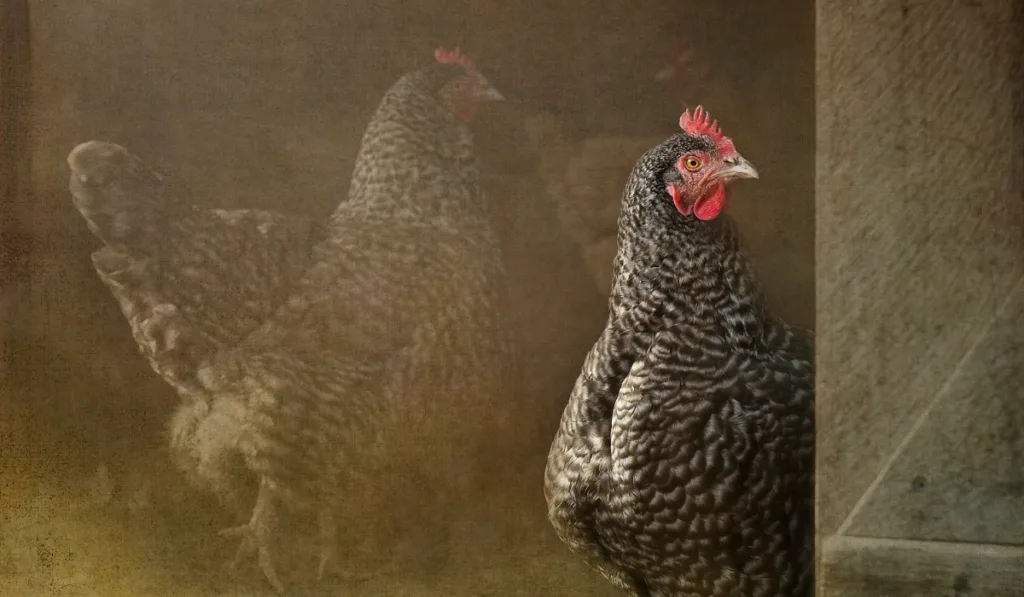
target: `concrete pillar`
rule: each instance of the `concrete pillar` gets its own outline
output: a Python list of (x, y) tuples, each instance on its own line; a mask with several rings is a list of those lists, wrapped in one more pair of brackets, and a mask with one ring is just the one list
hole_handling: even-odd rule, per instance
[(834, 597), (888, 595), (1024, 595), (1024, 219), (1024, 102), (1021, 64), (1024, 59), (1024, 3), (1014, 0), (819, 0), (817, 7), (817, 208), (818, 468), (819, 596)]

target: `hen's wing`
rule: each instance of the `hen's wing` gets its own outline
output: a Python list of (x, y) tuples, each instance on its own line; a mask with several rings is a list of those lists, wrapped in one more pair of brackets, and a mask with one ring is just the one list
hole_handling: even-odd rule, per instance
[(313, 247), (322, 235), (319, 225), (307, 217), (260, 210), (222, 210), (183, 205), (165, 193), (162, 178), (122, 146), (92, 140), (76, 147), (69, 156), (70, 188), (75, 205), (86, 220), (91, 231), (105, 244), (91, 256), (97, 273), (116, 298), (131, 327), (134, 338), (156, 372), (180, 391), (197, 391), (193, 381), (197, 367), (220, 348), (235, 343), (259, 325), (286, 299), (289, 290), (311, 263)]
[(560, 539), (576, 554), (615, 585), (635, 597), (646, 594), (643, 581), (614, 561), (601, 536), (602, 516), (602, 502), (606, 501), (612, 465), (611, 440), (612, 412), (620, 386), (632, 363), (632, 356), (624, 351), (610, 325), (588, 354), (570, 397), (548, 457), (544, 487), (549, 519)]

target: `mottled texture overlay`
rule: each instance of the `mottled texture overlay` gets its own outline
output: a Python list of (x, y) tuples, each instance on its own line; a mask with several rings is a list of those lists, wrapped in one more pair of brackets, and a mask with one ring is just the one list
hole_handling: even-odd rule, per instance
[[(2, 39), (22, 30), (30, 52), (1, 52), (0, 89), (7, 98), (13, 79), (28, 84), (20, 138), (3, 130), (5, 158), (15, 164), (17, 188), (5, 187), (4, 226), (17, 222), (17, 236), (4, 236), (2, 260), (20, 274), (3, 278), (3, 371), (0, 406), (0, 595), (265, 595), (273, 592), (251, 553), (229, 570), (239, 540), (217, 532), (249, 521), (256, 507), (257, 485), (237, 492), (206, 491), (181, 469), (169, 421), (191, 424), (203, 418), (176, 418), (181, 392), (154, 371), (97, 265), (112, 283), (137, 272), (93, 234), (69, 193), (69, 155), (82, 141), (99, 140), (125, 148), (137, 161), (141, 194), (176, 200), (176, 220), (195, 227), (137, 222), (150, 236), (140, 242), (191, 249), (165, 255), (177, 272), (160, 291), (177, 295), (180, 310), (156, 309), (151, 324), (206, 312), (196, 355), (261, 321), (314, 252), (330, 216), (349, 193), (364, 132), (383, 96), (403, 74), (433, 63), (435, 47), (461, 48), (506, 100), (479, 108), (470, 126), (482, 201), (467, 208), (489, 210), (505, 266), (506, 300), (491, 314), (506, 313), (515, 391), (492, 394), (485, 410), (439, 408), (467, 398), (453, 395), (424, 409), (443, 428), (465, 430), (470, 437), (411, 433), (399, 452), (364, 468), (320, 460), (326, 449), (294, 455), (300, 469), (268, 464), (286, 489), (295, 477), (325, 485), (338, 505), (336, 558), (317, 584), (321, 523), (314, 507), (281, 508), (275, 572), (293, 595), (614, 595), (618, 592), (561, 545), (547, 521), (542, 489), (545, 458), (580, 367), (607, 319), (607, 297), (595, 282), (613, 274), (605, 228), (597, 251), (582, 250), (559, 222), (564, 205), (598, 223), (614, 221), (630, 167), (645, 150), (672, 135), (683, 109), (702, 102), (743, 145), (762, 176), (756, 187), (738, 185), (728, 212), (736, 221), (769, 304), (789, 322), (814, 327), (813, 166), (814, 152), (813, 3), (701, 3), (649, 0), (600, 6), (589, 2), (392, 0), (372, 3), (164, 0), (65, 2), (28, 1), (28, 22), (15, 29), (3, 3)], [(379, 268), (386, 255), (405, 254), (410, 263), (375, 277), (383, 286), (410, 285), (403, 304), (428, 304), (435, 296), (475, 285), (478, 257), (455, 259), (449, 246), (490, 246), (482, 228), (414, 252), (418, 222), (384, 220), (364, 236), (338, 235), (348, 254), (330, 267), (347, 275)], [(249, 376), (259, 384), (316, 376), (293, 363), (339, 361), (352, 356), (335, 346), (311, 355), (295, 349), (338, 332), (337, 318), (322, 318), (293, 328), (314, 336), (265, 353), (273, 376)], [(674, 56), (678, 36), (691, 37), (706, 78), (699, 87), (666, 84), (655, 76)], [(330, 443), (345, 425), (376, 429), (378, 414), (360, 411), (347, 420), (313, 424), (315, 442)], [(553, 134), (538, 152), (527, 126), (537, 116), (557, 122)], [(399, 316), (359, 322), (389, 339), (406, 320)], [(445, 283), (414, 294), (418, 259)], [(221, 267), (187, 270), (197, 255), (228, 254)], [(378, 315), (376, 291), (340, 290)], [(447, 363), (474, 365), (485, 356), (460, 345)], [(323, 414), (301, 408), (288, 433), (309, 433), (306, 422)], [(283, 449), (306, 445), (294, 438), (256, 435)], [(198, 471), (221, 486), (235, 487), (215, 466)], [(308, 469), (346, 473), (332, 487)], [(413, 211), (428, 206), (413, 195), (392, 198)], [(360, 350), (393, 348), (361, 338), (348, 338)], [(479, 303), (458, 304), (459, 324), (478, 310)], [(333, 372), (302, 387), (329, 386)], [(213, 290), (193, 293), (197, 278)], [(450, 477), (473, 479), (448, 489)], [(425, 173), (415, 159), (406, 174)], [(101, 230), (130, 220), (97, 223)]]

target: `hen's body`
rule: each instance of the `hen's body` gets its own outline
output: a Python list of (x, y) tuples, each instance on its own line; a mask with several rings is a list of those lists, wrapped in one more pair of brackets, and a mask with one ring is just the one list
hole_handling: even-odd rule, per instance
[(250, 523), (238, 530), (259, 553), (261, 565), (273, 584), (280, 587), (269, 561), (277, 503), (311, 505), (319, 509), (328, 552), (333, 532), (332, 506), (343, 500), (338, 484), (354, 475), (371, 474), (379, 459), (423, 436), (434, 437), (437, 449), (427, 457), (442, 466), (465, 435), (446, 423), (485, 411), (499, 383), (501, 337), (494, 318), (503, 271), (500, 252), (480, 189), (469, 129), (437, 96), (446, 82), (467, 72), (459, 64), (437, 64), (402, 77), (385, 96), (365, 133), (347, 201), (341, 203), (325, 226), (301, 218), (252, 211), (230, 214), (171, 206), (161, 201), (156, 178), (121, 147), (93, 142), (81, 145), (69, 157), (75, 203), (106, 246), (93, 256), (98, 271), (120, 303), (136, 339), (156, 371), (177, 388), (184, 401), (171, 423), (173, 457), (196, 482), (233, 501), (249, 499), (246, 480), (259, 479), (259, 493)]
[(679, 213), (666, 195), (662, 174), (691, 139), (679, 135), (644, 154), (632, 173), (623, 201), (609, 319), (602, 335), (588, 355), (567, 406), (549, 456), (545, 486), (550, 518), (561, 538), (612, 582), (636, 596), (683, 597), (709, 596), (789, 597), (810, 595), (813, 545), (813, 375), (811, 343), (767, 311), (730, 220), (724, 217), (705, 222)]

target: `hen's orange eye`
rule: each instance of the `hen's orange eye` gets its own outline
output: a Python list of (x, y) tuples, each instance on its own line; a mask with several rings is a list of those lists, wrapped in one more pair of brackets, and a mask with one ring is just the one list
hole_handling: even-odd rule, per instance
[(695, 157), (689, 157), (684, 160), (684, 165), (688, 170), (693, 171), (698, 170), (702, 165), (702, 161)]

